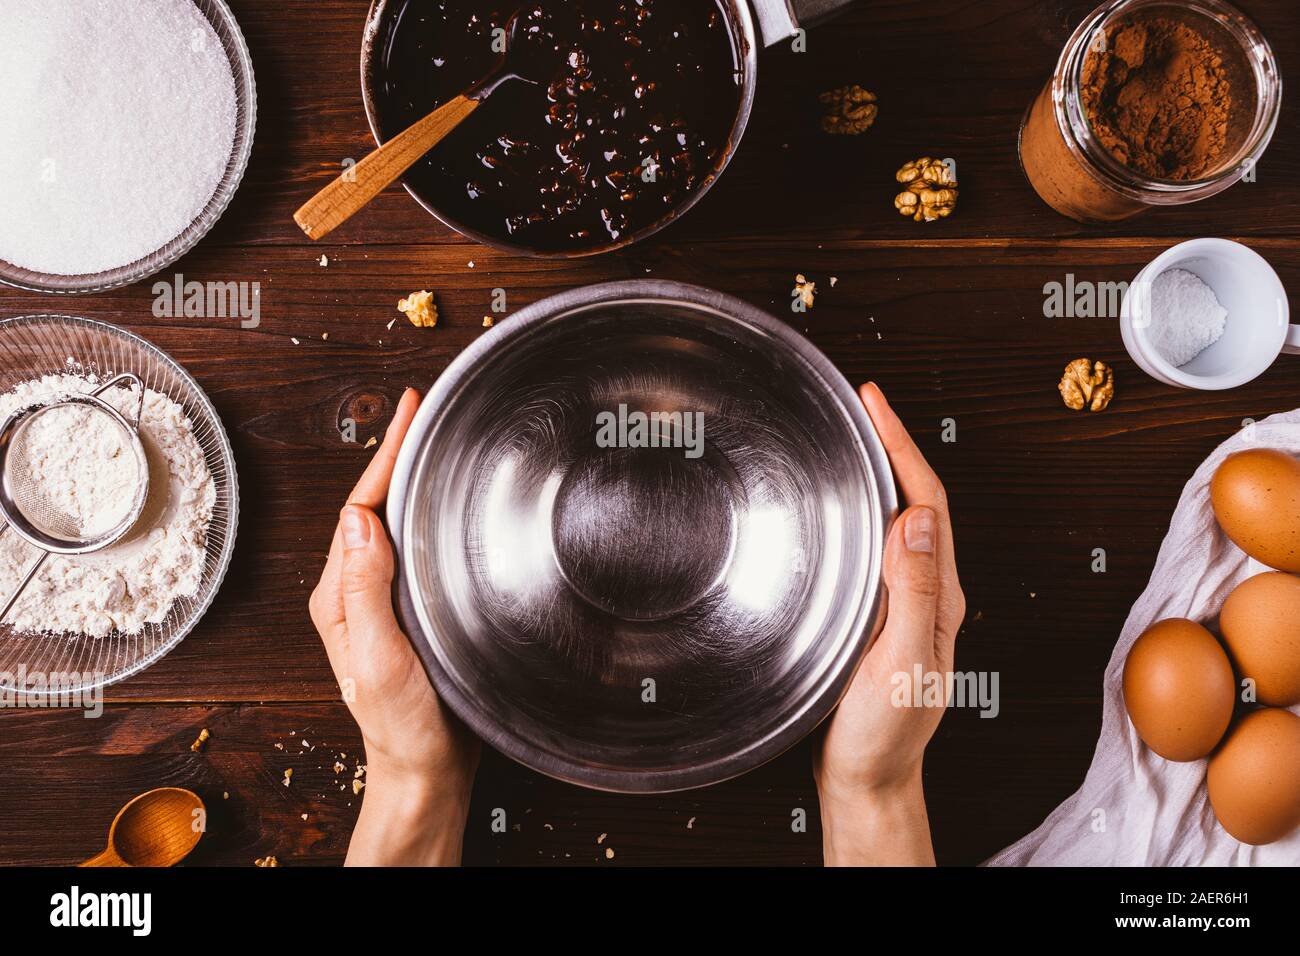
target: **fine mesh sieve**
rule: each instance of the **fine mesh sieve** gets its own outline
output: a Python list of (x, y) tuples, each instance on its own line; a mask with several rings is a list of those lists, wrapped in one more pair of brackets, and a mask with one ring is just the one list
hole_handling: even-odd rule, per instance
[[(100, 551), (118, 542), (134, 527), (144, 508), (149, 489), (149, 466), (139, 434), (145, 386), (137, 376), (129, 373), (116, 376), (92, 393), (62, 397), (14, 411), (0, 427), (0, 536), (10, 529), (41, 552), (0, 608), (0, 621), (11, 610), (50, 554), (81, 555)], [(33, 450), (32, 436), (41, 425), (54, 428), (65, 427), (108, 429), (120, 442), (120, 451), (133, 457), (135, 475), (128, 489), (132, 496), (106, 520), (87, 525), (85, 516), (74, 512), (65, 496), (60, 497), (58, 483), (42, 477), (43, 472), (34, 466), (38, 451)], [(125, 385), (135, 389), (139, 397), (132, 422), (100, 397), (113, 388)], [(58, 420), (62, 410), (85, 410), (82, 416)]]

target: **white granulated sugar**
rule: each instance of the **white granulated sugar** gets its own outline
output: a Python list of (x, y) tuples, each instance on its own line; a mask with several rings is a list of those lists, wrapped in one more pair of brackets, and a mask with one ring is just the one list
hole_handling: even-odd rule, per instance
[(105, 412), (81, 405), (56, 406), (33, 416), (15, 446), (15, 461), (45, 512), (71, 518), (82, 540), (91, 540), (108, 534), (127, 520), (143, 477), (128, 435)]
[[(76, 557), (51, 556), (5, 621), (24, 633), (65, 633), (101, 637), (111, 633), (138, 634), (150, 623), (162, 623), (177, 600), (198, 595), (205, 563), (206, 539), (216, 500), (216, 489), (200, 445), (181, 406), (163, 394), (146, 389), (140, 432), (150, 466), (150, 493), (141, 520), (122, 542), (97, 553)], [(95, 390), (94, 379), (64, 373), (26, 383), (0, 398), (0, 419), (28, 405)], [(8, 595), (39, 553), (11, 531), (0, 538), (0, 594)], [(139, 398), (139, 390), (114, 388), (100, 397), (132, 421)], [(72, 489), (72, 498), (109, 511), (129, 506), (107, 500), (101, 490)], [(74, 461), (74, 453), (52, 441), (49, 462)], [(65, 435), (65, 443), (97, 441), (93, 434)], [(87, 519), (93, 524), (102, 521), (93, 514)], [(134, 495), (134, 487), (119, 492)], [(85, 476), (71, 476), (79, 484)]]
[(1146, 335), (1161, 357), (1175, 367), (1186, 365), (1221, 338), (1226, 327), (1227, 310), (1223, 307), (1212, 289), (1196, 275), (1184, 269), (1170, 269), (1160, 274), (1152, 284), (1150, 303), (1151, 323)]
[(233, 151), (237, 111), (234, 80), (226, 53), (210, 23), (190, 0), (0, 0), (0, 151), (6, 168), (0, 184), (0, 258), (20, 267), (60, 275), (96, 273), (131, 263), (165, 246), (197, 218), (217, 190)]

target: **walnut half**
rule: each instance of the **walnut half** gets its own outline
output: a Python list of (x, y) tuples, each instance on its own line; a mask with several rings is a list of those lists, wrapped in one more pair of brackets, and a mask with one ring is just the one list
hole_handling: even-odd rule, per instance
[(1066, 406), (1077, 411), (1087, 410), (1097, 412), (1107, 408), (1114, 396), (1114, 372), (1106, 363), (1099, 361), (1092, 363), (1086, 358), (1080, 358), (1069, 363), (1059, 384), (1058, 389)]
[(895, 207), (900, 214), (911, 217), (918, 222), (932, 222), (949, 216), (955, 209), (959, 193), (957, 180), (949, 161), (927, 157), (923, 157), (903, 166), (896, 175), (896, 180), (906, 189), (895, 197)]
[(876, 95), (855, 84), (821, 94), (819, 99), (825, 108), (825, 113), (821, 121), (821, 127), (824, 132), (835, 135), (856, 135), (867, 131), (873, 124), (878, 114)]

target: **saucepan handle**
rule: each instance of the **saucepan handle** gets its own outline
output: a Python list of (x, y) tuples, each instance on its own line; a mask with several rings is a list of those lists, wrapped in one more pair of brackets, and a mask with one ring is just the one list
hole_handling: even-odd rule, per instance
[(770, 46), (790, 38), (801, 28), (805, 28), (851, 4), (855, 0), (752, 0), (757, 17), (763, 45)]

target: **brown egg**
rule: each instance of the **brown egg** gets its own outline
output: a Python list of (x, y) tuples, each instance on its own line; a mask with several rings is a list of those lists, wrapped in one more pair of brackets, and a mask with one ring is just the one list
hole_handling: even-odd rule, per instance
[(1283, 838), (1300, 825), (1300, 718), (1283, 709), (1265, 708), (1250, 713), (1237, 724), (1222, 747), (1210, 760), (1207, 777), (1209, 799), (1219, 821), (1227, 832), (1240, 842), (1257, 845), (1271, 843)]
[(1280, 572), (1257, 574), (1243, 582), (1229, 596), (1220, 612), (1220, 628), (1230, 656), (1240, 677), (1254, 680), (1257, 700), (1265, 704), (1285, 707), (1300, 703), (1300, 578)]
[(1159, 755), (1173, 761), (1193, 761), (1207, 756), (1222, 738), (1230, 722), (1235, 698), (1234, 676), (1226, 653), (1212, 634), (1200, 625), (1186, 619), (1170, 619), (1153, 624), (1137, 639), (1129, 653), (1123, 672), (1123, 695), (1130, 718), (1141, 739)]
[(1259, 449), (1232, 454), (1221, 463), (1211, 482), (1210, 489), (1213, 508), (1220, 525), (1229, 538), (1250, 556), (1271, 567), (1300, 574), (1300, 463), (1291, 455), (1275, 450)]

